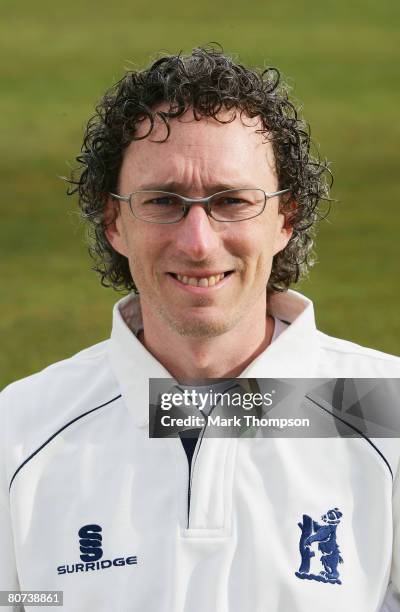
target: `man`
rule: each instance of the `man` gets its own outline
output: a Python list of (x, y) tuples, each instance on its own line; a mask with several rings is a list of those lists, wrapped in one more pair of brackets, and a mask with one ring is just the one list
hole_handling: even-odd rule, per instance
[(82, 212), (92, 231), (91, 251), (104, 284), (134, 292), (116, 303), (111, 338), (4, 390), (1, 406), (1, 513), (0, 589), (64, 591), (64, 609), (72, 611), (147, 610), (154, 612), (224, 612), (342, 610), (369, 612), (399, 610), (400, 575), (399, 556), (400, 488), (398, 484), (399, 443), (394, 439), (371, 441), (367, 437), (312, 439), (198, 439), (195, 449), (177, 439), (148, 439), (148, 378), (173, 377), (180, 386), (213, 378), (376, 378), (400, 376), (400, 359), (329, 337), (316, 330), (311, 301), (287, 288), (307, 270), (319, 201), (328, 198), (325, 164), (311, 157), (308, 132), (273, 70), (260, 74), (238, 65), (218, 50), (195, 49), (189, 56), (166, 56), (145, 70), (129, 73), (105, 95), (87, 129), (79, 160), (81, 168), (71, 181), (79, 195)]

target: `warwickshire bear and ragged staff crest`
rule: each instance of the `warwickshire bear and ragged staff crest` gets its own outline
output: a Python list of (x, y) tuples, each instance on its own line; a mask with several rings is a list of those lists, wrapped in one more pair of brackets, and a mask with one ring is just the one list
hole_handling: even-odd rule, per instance
[[(324, 524), (319, 524), (306, 514), (303, 515), (303, 523), (297, 523), (302, 531), (299, 544), (299, 548), (301, 556), (301, 564), (299, 570), (294, 574), (299, 578), (335, 584), (341, 584), (340, 576), (337, 568), (339, 563), (344, 563), (336, 539), (336, 530), (342, 516), (342, 512), (337, 507), (330, 510), (320, 518)], [(315, 552), (311, 550), (311, 545), (318, 541), (318, 549), (321, 554), (320, 561), (322, 566), (319, 574), (310, 573), (310, 559), (315, 556)]]

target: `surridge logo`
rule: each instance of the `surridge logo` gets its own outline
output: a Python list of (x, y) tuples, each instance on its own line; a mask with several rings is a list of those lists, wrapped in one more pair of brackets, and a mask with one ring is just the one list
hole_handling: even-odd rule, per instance
[(137, 565), (137, 556), (130, 556), (126, 557), (122, 556), (111, 559), (102, 559), (103, 555), (102, 540), (102, 527), (97, 524), (89, 524), (81, 527), (78, 532), (79, 541), (80, 557), (82, 563), (65, 564), (57, 567), (57, 572), (59, 575), (80, 572), (96, 571), (118, 566), (133, 565)]
[(81, 554), (80, 559), (85, 562), (97, 561), (103, 556), (102, 545), (102, 537), (101, 533), (102, 529), (101, 526), (94, 524), (86, 525), (80, 528), (78, 534), (80, 539), (79, 541)]

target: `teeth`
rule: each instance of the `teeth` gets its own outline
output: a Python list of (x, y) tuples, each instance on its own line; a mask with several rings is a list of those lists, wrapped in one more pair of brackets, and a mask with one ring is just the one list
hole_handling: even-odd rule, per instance
[(184, 275), (176, 274), (177, 279), (184, 284), (192, 286), (209, 287), (214, 285), (224, 278), (225, 273), (221, 273), (213, 276), (199, 278), (195, 277), (189, 277)]

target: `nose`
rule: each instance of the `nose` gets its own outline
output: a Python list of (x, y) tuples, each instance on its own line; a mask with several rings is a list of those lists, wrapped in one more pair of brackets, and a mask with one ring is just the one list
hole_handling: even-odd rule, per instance
[(205, 259), (215, 252), (219, 242), (219, 236), (215, 226), (216, 222), (211, 219), (201, 205), (197, 204), (191, 206), (187, 216), (178, 223), (176, 227), (176, 238), (175, 245), (182, 254), (193, 260), (201, 261)]

